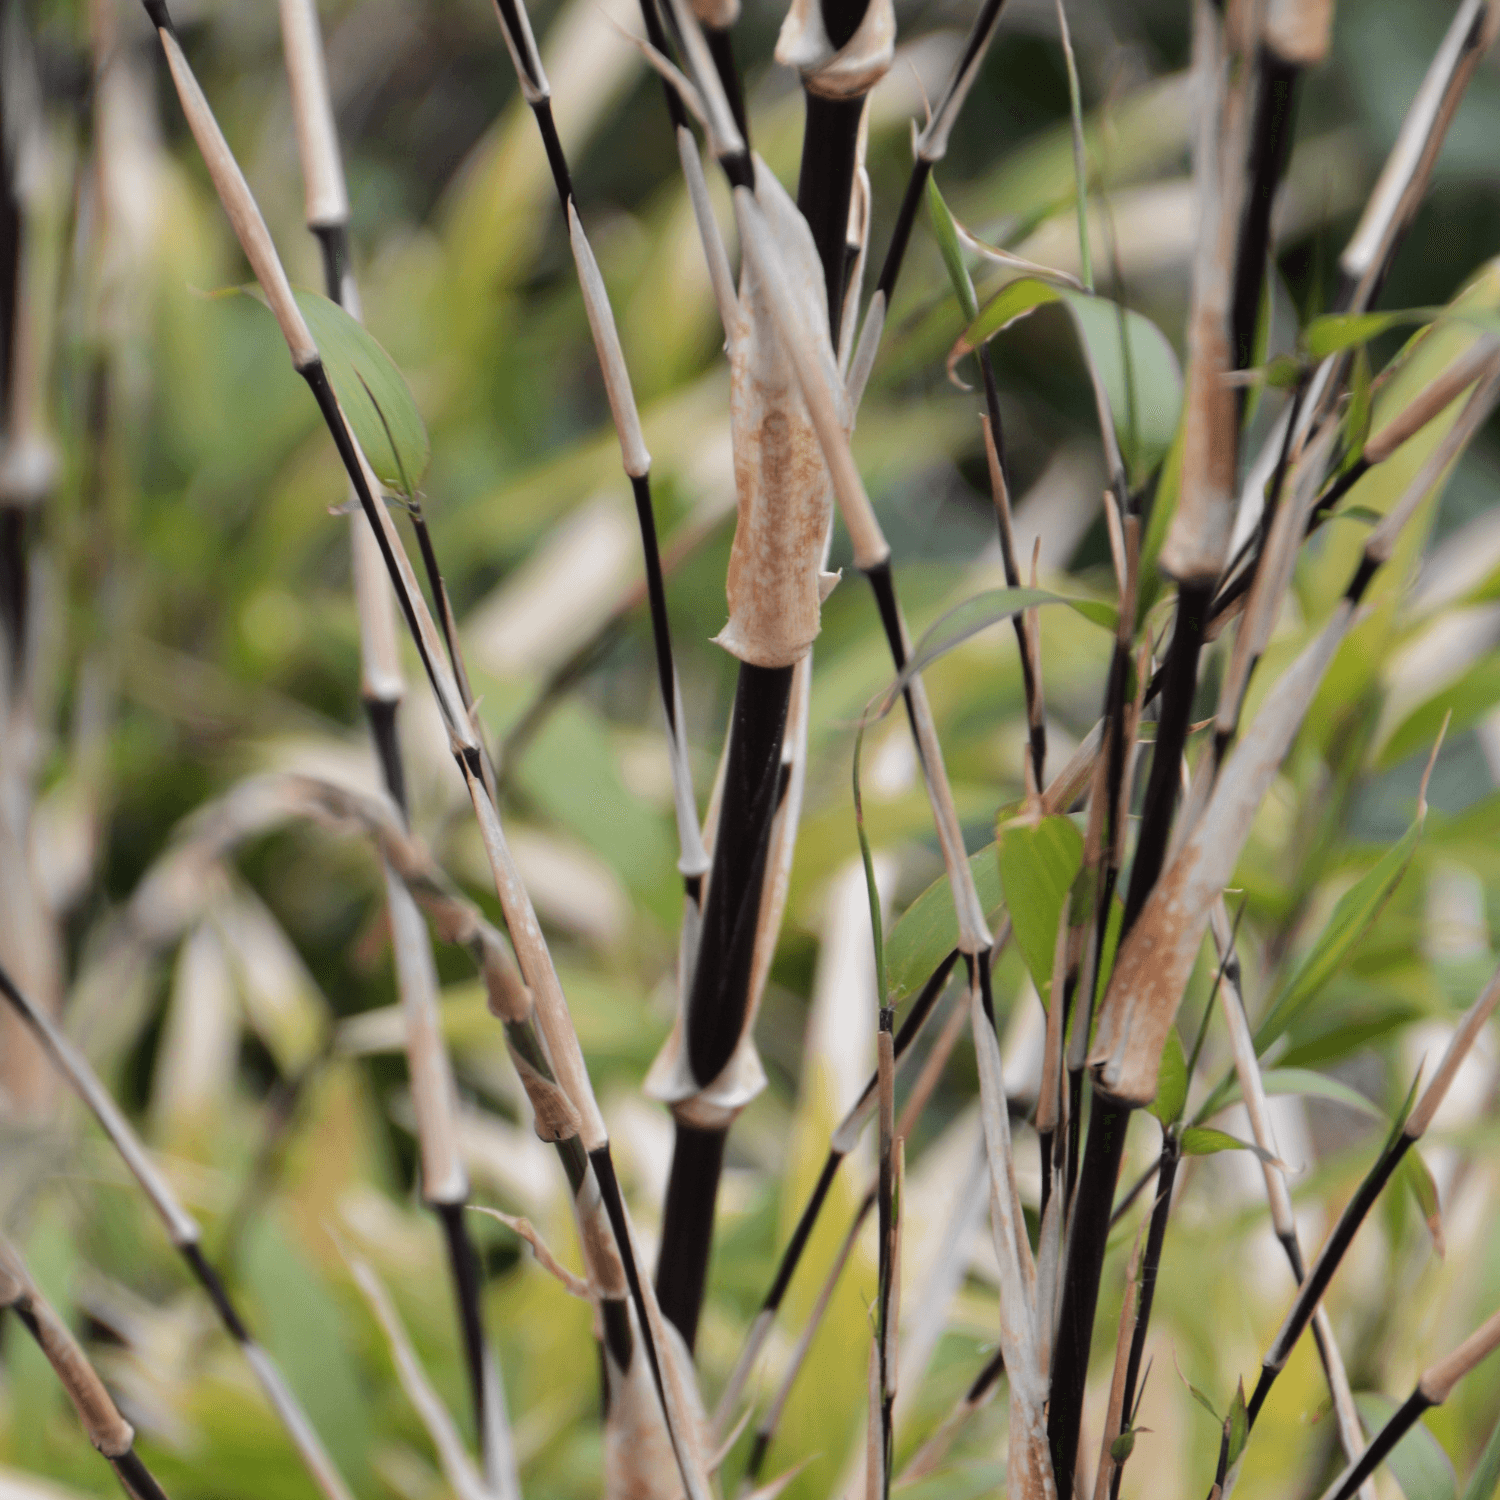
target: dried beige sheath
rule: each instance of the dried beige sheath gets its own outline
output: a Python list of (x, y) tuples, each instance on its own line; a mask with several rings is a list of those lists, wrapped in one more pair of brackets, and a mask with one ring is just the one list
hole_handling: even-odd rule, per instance
[(1156, 886), (1121, 949), (1104, 1000), (1089, 1065), (1096, 1069), (1096, 1086), (1107, 1095), (1134, 1106), (1147, 1104), (1155, 1095), (1161, 1053), (1207, 927), (1213, 905), (1230, 878), (1254, 818), (1299, 727), (1327, 667), (1349, 627), (1355, 607), (1347, 600), (1341, 600), (1329, 622), (1278, 681), (1276, 693), (1262, 710), (1221, 772), (1209, 803), (1181, 851)]
[[(821, 559), (831, 517), (832, 495), (829, 472), (796, 372), (774, 321), (763, 282), (753, 261), (746, 257), (730, 340), (731, 395), (730, 414), (739, 512), (726, 583), (731, 618), (715, 640), (743, 662), (762, 667), (789, 667), (806, 654), (819, 630)], [(807, 223), (768, 168), (758, 166), (756, 195), (784, 261), (787, 282), (799, 322), (820, 332), (833, 371), (823, 274)]]
[(775, 53), (777, 62), (798, 69), (805, 88), (812, 94), (831, 99), (856, 99), (867, 93), (885, 76), (893, 61), (896, 26), (892, 0), (870, 0), (858, 29), (841, 48), (835, 49), (824, 28), (821, 0), (793, 0), (780, 32)]
[(1250, 119), (1252, 70), (1233, 42), (1247, 0), (1231, 4), (1223, 22), (1209, 0), (1199, 0), (1196, 8), (1194, 74), (1199, 87), (1200, 126), (1195, 148), (1195, 180), (1200, 218), (1194, 264), (1180, 500), (1159, 559), (1164, 572), (1184, 583), (1210, 583), (1221, 571), (1229, 544), (1236, 498), (1238, 396), (1225, 378), (1236, 362), (1230, 344), (1230, 312), (1239, 222), (1243, 200)]
[(1322, 62), (1328, 51), (1333, 15), (1333, 0), (1268, 0), (1262, 33), (1266, 46), (1285, 62), (1304, 68), (1313, 67)]

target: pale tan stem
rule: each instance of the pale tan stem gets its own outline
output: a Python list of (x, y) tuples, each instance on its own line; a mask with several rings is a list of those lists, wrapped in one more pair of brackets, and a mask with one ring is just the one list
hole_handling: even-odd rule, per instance
[(1479, 996), (1463, 1016), (1435, 1072), (1406, 1121), (1403, 1132), (1415, 1141), (1425, 1134), (1463, 1062), (1500, 1001), (1500, 970), (1497, 970)]
[(114, 1460), (130, 1452), (135, 1431), (120, 1413), (101, 1380), (69, 1328), (33, 1282), (18, 1249), (7, 1239), (0, 1235), (0, 1307), (11, 1307), (28, 1319), (34, 1337), (72, 1403), (89, 1440), (104, 1457)]
[(1418, 1384), (1422, 1394), (1434, 1404), (1440, 1404), (1446, 1400), (1455, 1384), (1500, 1346), (1500, 1311), (1496, 1311), (1453, 1351), (1423, 1372)]
[(315, 228), (346, 225), (349, 214), (347, 192), (329, 90), (321, 31), (314, 0), (280, 0), (283, 47), (304, 178), (306, 223)]
[(318, 348), (297, 305), (263, 217), (172, 30), (162, 26), (158, 33), (182, 108), (230, 222), (274, 313), (298, 369), (318, 359)]

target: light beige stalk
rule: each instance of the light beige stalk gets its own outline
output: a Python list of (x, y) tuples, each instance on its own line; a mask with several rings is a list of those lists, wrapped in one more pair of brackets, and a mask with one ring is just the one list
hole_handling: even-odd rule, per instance
[(325, 66), (321, 30), (314, 0), (279, 0), (285, 62), (293, 101), (293, 113), (304, 177), (306, 222), (314, 228), (346, 225), (349, 213), (348, 198)]
[(1330, 40), (1334, 8), (1333, 0), (1267, 0), (1263, 34), (1265, 45), (1285, 62), (1304, 68), (1316, 67), (1326, 57)]
[(1469, 386), (1490, 372), (1500, 357), (1500, 338), (1485, 336), (1479, 339), (1386, 424), (1366, 441), (1362, 457), (1371, 464), (1381, 463), (1418, 431), (1437, 416)]
[(344, 1257), (355, 1281), (386, 1338), (400, 1383), (431, 1439), (445, 1478), (459, 1500), (493, 1500), (491, 1492), (473, 1463), (447, 1409), (431, 1383), (388, 1292), (373, 1268), (364, 1259), (346, 1252)]
[(1413, 1140), (1420, 1139), (1428, 1129), (1462, 1063), (1500, 1002), (1500, 970), (1497, 970), (1481, 993), (1462, 1018), (1435, 1072), (1406, 1121), (1402, 1131)]
[(1500, 6), (1493, 0), (1463, 0), (1406, 114), (1400, 132), (1358, 224), (1339, 261), (1340, 272), (1354, 288), (1350, 306), (1357, 311), (1367, 307), (1391, 249), (1425, 195), (1433, 167), (1456, 109), (1478, 64), (1493, 41), (1500, 22)]
[(194, 136), (224, 208), (237, 237), (277, 319), (297, 367), (302, 369), (318, 358), (317, 346), (294, 298), (263, 217), (173, 32), (161, 27), (159, 37), (185, 117)]
[(1381, 564), (1390, 559), (1401, 531), (1440, 480), (1446, 471), (1480, 429), (1500, 398), (1500, 360), (1492, 364), (1473, 390), (1456, 420), (1407, 487), (1370, 534), (1366, 542), (1365, 556)]
[(0, 1308), (10, 1307), (31, 1317), (35, 1338), (74, 1407), (93, 1446), (107, 1459), (121, 1458), (133, 1448), (134, 1429), (124, 1420), (89, 1360), (67, 1326), (33, 1282), (18, 1249), (7, 1239), (0, 1235)]
[(1419, 1391), (1432, 1403), (1439, 1404), (1445, 1401), (1456, 1383), (1500, 1346), (1500, 1311), (1496, 1311), (1451, 1353), (1428, 1368), (1418, 1382)]
[[(1296, 1245), (1298, 1233), (1283, 1163), (1272, 1127), (1263, 1080), (1241, 994), (1230, 976), (1236, 971), (1228, 961), (1234, 933), (1221, 895), (1211, 911), (1211, 925), (1219, 966), (1218, 996), (1230, 1041), (1235, 1071), (1251, 1126), (1252, 1138), (1263, 1154), (1260, 1159), (1274, 1233), (1284, 1245)], [(1354, 1463), (1365, 1447), (1364, 1434), (1332, 1323), (1321, 1302), (1313, 1318), (1316, 1339), (1330, 1391), (1345, 1457)], [(1359, 1490), (1360, 1500), (1377, 1500), (1373, 1481), (1367, 1481)]]
[(596, 351), (621, 448), (623, 468), (631, 478), (644, 478), (650, 471), (651, 458), (643, 439), (635, 399), (607, 292), (599, 268), (573, 202), (568, 203), (568, 225), (571, 248)]

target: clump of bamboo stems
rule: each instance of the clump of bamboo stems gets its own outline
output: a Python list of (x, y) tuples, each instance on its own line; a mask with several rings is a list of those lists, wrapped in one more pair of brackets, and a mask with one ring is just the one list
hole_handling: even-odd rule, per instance
[[(177, 38), (163, 0), (145, 0), (183, 110), (232, 226), (335, 443), (348, 478), (363, 695), (387, 803), (306, 778), (241, 789), (252, 818), (225, 804), (199, 830), (213, 857), (275, 816), (310, 816), (353, 827), (376, 844), (384, 878), (422, 1164), (422, 1193), (444, 1227), (485, 1474), (476, 1472), (373, 1270), (349, 1259), (457, 1494), (519, 1495), (498, 1375), (484, 1337), (450, 1062), (443, 1046), (428, 922), (474, 959), (542, 1138), (555, 1146), (569, 1187), (585, 1275), (562, 1277), (595, 1305), (607, 1399), (606, 1492), (707, 1498), (740, 1401), (840, 1166), (873, 1119), (880, 1163), (752, 1443), (745, 1484), (757, 1482), (799, 1370), (870, 1212), (878, 1226), (864, 1483), (867, 1497), (888, 1498), (895, 1477), (904, 1143), (967, 1023), (977, 1064), (983, 1176), (999, 1282), (999, 1346), (906, 1474), (931, 1473), (957, 1430), (1007, 1379), (1010, 1494), (1033, 1500), (1084, 1493), (1115, 1500), (1134, 1441), (1150, 1322), (1185, 1141), (1184, 1107), (1212, 1011), (1197, 1030), (1175, 1114), (1162, 1107), (1163, 1060), (1206, 935), (1221, 957), (1214, 985), (1263, 1172), (1271, 1219), (1298, 1288), (1251, 1395), (1226, 1421), (1214, 1493), (1226, 1495), (1265, 1400), (1302, 1334), (1312, 1326), (1348, 1463), (1326, 1500), (1348, 1500), (1419, 1416), (1500, 1343), (1500, 1314), (1424, 1374), (1406, 1404), (1366, 1448), (1322, 1298), (1373, 1204), (1431, 1120), (1500, 998), (1500, 972), (1477, 999), (1310, 1266), (1305, 1264), (1275, 1143), (1224, 895), (1257, 814), (1367, 596), (1413, 518), (1500, 400), (1500, 342), (1484, 333), (1373, 435), (1346, 423), (1354, 374), (1344, 351), (1304, 363), (1262, 453), (1242, 465), (1244, 398), (1269, 260), (1272, 201), (1288, 160), (1297, 81), (1327, 52), (1332, 4), (1194, 4), (1196, 241), (1179, 462), (1160, 554), (1143, 556), (1144, 495), (1132, 490), (1100, 364), (1086, 347), (1108, 473), (1104, 510), (1117, 587), (1114, 639), (1099, 725), (1049, 787), (1039, 608), (1009, 608), (1027, 705), (1026, 799), (1001, 830), (1027, 836), (1082, 804), (1083, 847), (1057, 914), (1035, 1122), (1041, 1149), (1041, 1198), (1034, 1240), (1020, 1194), (990, 972), (1013, 922), (993, 927), (980, 899), (886, 540), (849, 443), (922, 198), (930, 200), (967, 330), (982, 311), (932, 174), (998, 25), (1003, 0), (985, 0), (924, 130), (873, 296), (863, 305), (872, 205), (863, 161), (869, 92), (892, 65), (896, 21), (890, 0), (794, 0), (776, 48), (806, 96), (802, 159), (795, 199), (754, 153), (731, 38), (737, 4), (642, 0), (646, 53), (663, 76), (669, 116), (727, 341), (738, 513), (719, 644), (738, 660), (737, 688), (717, 783), (702, 816), (693, 786), (646, 448), (623, 342), (586, 229), (524, 0), (495, 0), (503, 37), (547, 156), (639, 525), (684, 884), (676, 1024), (646, 1086), (673, 1114), (675, 1137), (655, 1279), (642, 1265), (603, 1117), (547, 941), (505, 838), (500, 789), (419, 496), (406, 494), (431, 604), (334, 388), (263, 220)], [(948, 885), (956, 938), (898, 1029), (886, 983), (880, 903), (854, 775), (876, 955), (876, 1071), (840, 1126), (709, 1427), (693, 1362), (729, 1129), (766, 1082), (752, 1035), (782, 922), (806, 771), (811, 673), (836, 513), (872, 591), (909, 725)], [(1447, 125), (1500, 16), (1495, 0), (1463, 0), (1340, 265), (1339, 310), (1368, 310), (1425, 190)], [(26, 983), (0, 969), (0, 989), (108, 1134), (245, 1355), (327, 1500), (348, 1500), (344, 1482), (199, 1248), (200, 1233), (87, 1063)], [(1344, 593), (1248, 723), (1244, 704), (1289, 593), (1300, 547), (1358, 480), (1455, 407), (1457, 415), (1366, 541)], [(391, 595), (407, 624), (479, 831), (506, 931), (491, 925), (430, 860), (411, 829), (397, 713), (404, 694)], [(346, 199), (315, 14), (308, 0), (282, 0), (306, 197), (330, 298), (357, 317)], [(1150, 1205), (1129, 1271), (1096, 1470), (1080, 1472), (1084, 1395), (1110, 1227), (1132, 1116), (1154, 1104), (1162, 1127)], [(95, 1442), (136, 1494), (160, 1493), (131, 1450), (132, 1435), (69, 1336), (7, 1251), (0, 1286), (55, 1363)], [(986, 336), (954, 346), (977, 356), (985, 392), (981, 426), (1007, 589), (1021, 589), (998, 383)], [(1067, 17), (1058, 5), (1072, 98), (1083, 286), (1092, 294), (1087, 151)], [(962, 958), (963, 989), (897, 1119), (899, 1069), (940, 1007)], [(736, 277), (707, 193), (694, 119), (729, 184), (741, 263)], [(1206, 740), (1189, 755), (1207, 648), (1237, 618)], [(1148, 613), (1151, 563), (1175, 590), (1167, 612)], [(14, 574), (25, 562), (11, 527), (0, 538)], [(545, 1264), (560, 1270), (538, 1235), (516, 1222)]]

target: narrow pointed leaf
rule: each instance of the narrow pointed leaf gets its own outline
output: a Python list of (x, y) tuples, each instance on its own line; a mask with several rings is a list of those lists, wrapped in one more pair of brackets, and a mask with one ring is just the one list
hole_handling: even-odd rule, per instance
[(339, 305), (313, 291), (296, 290), (295, 299), (317, 343), (326, 372), (356, 438), (378, 479), (399, 494), (415, 490), (427, 470), (430, 453), (428, 433), (410, 388), (396, 364), (369, 331)]
[[(958, 943), (958, 928), (950, 882), (944, 873), (916, 898), (892, 927), (885, 944), (888, 991), (887, 1004), (896, 1004), (916, 993)], [(1001, 883), (995, 845), (991, 843), (970, 857), (969, 864), (981, 903), (992, 926), (1002, 904)]]
[(1175, 1026), (1169, 1030), (1158, 1075), (1158, 1088), (1156, 1097), (1147, 1108), (1164, 1126), (1170, 1126), (1181, 1118), (1185, 1108), (1188, 1086), (1186, 1060), (1178, 1033)]
[(1426, 324), (1441, 316), (1444, 311), (1440, 306), (1361, 313), (1332, 313), (1313, 319), (1303, 331), (1302, 342), (1308, 354), (1317, 359), (1362, 346), (1395, 327)]
[(1184, 1156), (1198, 1156), (1215, 1154), (1225, 1151), (1249, 1151), (1268, 1164), (1277, 1164), (1277, 1158), (1254, 1143), (1245, 1141), (1227, 1132), (1211, 1127), (1193, 1127), (1184, 1131), (1181, 1138), (1181, 1151)]
[(1029, 608), (1052, 604), (1066, 604), (1085, 619), (1112, 632), (1117, 618), (1115, 609), (1102, 601), (1072, 598), (1041, 589), (1002, 587), (981, 592), (951, 609), (925, 631), (917, 643), (890, 696), (893, 701), (906, 682), (944, 655), (986, 628), (1015, 616)]
[[(1407, 1500), (1455, 1500), (1456, 1478), (1451, 1460), (1425, 1423), (1419, 1420), (1397, 1444), (1385, 1461)], [(1365, 1392), (1356, 1394), (1355, 1401), (1361, 1417), (1372, 1433), (1378, 1432), (1396, 1412), (1397, 1404), (1382, 1395)]]
[(1325, 928), (1292, 977), (1271, 1006), (1256, 1033), (1256, 1047), (1259, 1054), (1288, 1029), (1311, 1000), (1340, 969), (1357, 943), (1367, 932), (1407, 870), (1421, 835), (1423, 820), (1419, 817), (1371, 870), (1340, 898)]
[(1231, 1470), (1243, 1452), (1248, 1435), (1248, 1414), (1242, 1379), (1238, 1385), (1226, 1420), (1229, 1429), (1228, 1462)]
[[(1042, 306), (1060, 302), (1066, 307), (1107, 391), (1122, 452), (1135, 480), (1147, 475), (1166, 453), (1175, 436), (1182, 399), (1182, 375), (1175, 353), (1159, 328), (1142, 314), (1122, 309), (1111, 300), (1025, 276), (1006, 285), (978, 314), (950, 353), (950, 363)], [(1134, 412), (1134, 432), (1129, 420)]]
[[(1264, 1092), (1268, 1095), (1318, 1098), (1338, 1104), (1375, 1119), (1384, 1120), (1384, 1113), (1349, 1085), (1312, 1069), (1294, 1068), (1268, 1070), (1262, 1077)], [(1215, 1111), (1240, 1102), (1243, 1096), (1237, 1083), (1233, 1083), (1213, 1100)]]
[(1432, 1238), (1435, 1249), (1440, 1257), (1446, 1252), (1438, 1190), (1430, 1169), (1417, 1148), (1413, 1146), (1407, 1150), (1397, 1169), (1397, 1175), (1403, 1179), (1417, 1202)]
[(1083, 840), (1074, 824), (1066, 817), (1052, 815), (1034, 825), (1018, 822), (1002, 829), (996, 846), (1001, 885), (1016, 940), (1040, 996), (1047, 997), (1061, 910), (1082, 861)]
[(937, 241), (953, 288), (967, 322), (972, 323), (978, 315), (978, 305), (971, 278), (966, 267), (955, 223), (937, 184), (936, 176), (929, 176), (927, 186), (929, 214), (934, 235)]

